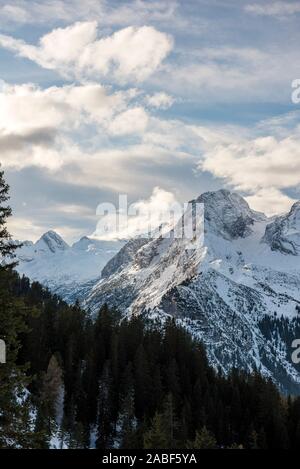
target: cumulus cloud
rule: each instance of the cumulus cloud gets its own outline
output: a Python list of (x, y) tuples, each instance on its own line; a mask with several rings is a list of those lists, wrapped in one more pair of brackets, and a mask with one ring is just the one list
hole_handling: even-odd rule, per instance
[[(145, 187), (152, 187), (154, 174), (157, 182), (177, 177), (176, 168), (190, 163), (193, 157), (186, 147), (187, 138), (191, 147), (200, 139), (193, 131), (179, 122), (172, 121), (168, 122), (155, 118), (139, 104), (141, 94), (135, 89), (113, 92), (109, 89), (98, 84), (92, 83), (55, 86), (43, 89), (33, 84), (12, 85), (2, 82), (0, 86), (0, 140), (1, 160), (5, 168), (18, 171), (32, 166), (50, 172), (55, 180), (86, 187), (99, 187), (115, 191), (123, 191), (129, 193), (143, 191)], [(173, 174), (166, 176), (167, 168), (171, 168)]]
[(140, 82), (146, 79), (155, 72), (172, 49), (173, 42), (170, 36), (157, 30), (153, 27), (148, 26), (138, 27), (129, 26), (116, 32), (109, 36), (98, 39), (97, 21), (79, 22), (64, 28), (58, 28), (41, 37), (37, 46), (28, 44), (22, 40), (5, 35), (0, 35), (0, 47), (13, 51), (18, 55), (33, 61), (44, 68), (55, 70), (68, 78), (107, 77), (122, 82), (134, 81)]
[(258, 211), (265, 213), (270, 216), (278, 215), (282, 213), (287, 213), (295, 201), (295, 200), (285, 194), (281, 191), (273, 187), (269, 187), (258, 190), (255, 194), (250, 196), (246, 197), (247, 202), (249, 203), (250, 207), (254, 208)]
[[(261, 123), (252, 132), (248, 129), (236, 126), (203, 126), (187, 124), (179, 120), (165, 120), (154, 117), (134, 100), (141, 96), (136, 89), (110, 93), (108, 89), (98, 84), (68, 85), (43, 89), (33, 85), (10, 85), (2, 83), (0, 90), (0, 147), (2, 160), (6, 167), (18, 169), (35, 166), (54, 172), (57, 179), (80, 185), (104, 188), (115, 191), (132, 192), (132, 179), (136, 181), (135, 191), (142, 190), (153, 177), (151, 171), (160, 171), (165, 167), (179, 168), (183, 164), (193, 166), (202, 153), (199, 169), (212, 175), (236, 190), (248, 194), (255, 208), (261, 209), (262, 205), (268, 213), (272, 213), (272, 200), (275, 193), (278, 207), (287, 206), (290, 201), (283, 191), (299, 185), (300, 161), (299, 153), (300, 137), (295, 114)], [(96, 126), (97, 132), (96, 146), (84, 144), (74, 136), (84, 128), (88, 131)], [(119, 144), (117, 138), (128, 139)]]
[(1, 131), (5, 133), (13, 132), (18, 133), (23, 133), (34, 128), (44, 128), (57, 127), (61, 129), (69, 126), (73, 126), (85, 119), (100, 122), (110, 118), (117, 112), (123, 111), (131, 99), (135, 97), (136, 93), (134, 89), (112, 93), (110, 94), (108, 89), (98, 84), (90, 83), (82, 85), (66, 85), (59, 87), (55, 86), (43, 89), (33, 84), (13, 85), (3, 83), (0, 87), (0, 111)]
[(218, 145), (206, 153), (204, 159), (201, 163), (201, 168), (227, 180), (238, 190), (245, 191), (251, 191), (266, 187), (287, 188), (299, 185), (300, 161), (299, 147), (300, 141), (299, 136), (295, 135), (293, 136), (279, 139), (274, 136), (268, 136), (245, 140), (237, 141), (227, 145)]
[[(136, 90), (132, 89), (109, 94), (108, 89), (98, 84), (56, 86), (42, 89), (32, 84), (14, 85), (2, 83), (0, 87), (0, 145), (2, 162), (8, 167), (20, 168), (30, 165), (44, 166), (52, 169), (61, 166), (65, 158), (60, 152), (61, 147), (65, 147), (67, 141), (70, 146), (68, 154), (72, 153), (73, 143), (66, 139), (67, 134), (86, 126), (97, 125), (104, 130), (115, 117), (121, 115), (120, 121), (124, 120), (124, 112), (127, 108), (128, 104), (136, 95)], [(115, 133), (119, 130), (116, 126)], [(129, 134), (130, 129), (126, 129)]]
[(278, 17), (279, 18), (290, 16), (300, 12), (300, 2), (276, 1), (274, 2), (264, 2), (263, 4), (255, 3), (246, 5), (245, 10), (250, 13), (257, 15)]

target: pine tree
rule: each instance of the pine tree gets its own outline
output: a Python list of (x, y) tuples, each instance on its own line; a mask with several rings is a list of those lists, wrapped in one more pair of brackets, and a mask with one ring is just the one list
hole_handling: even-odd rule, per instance
[(217, 445), (216, 440), (213, 434), (204, 426), (201, 430), (196, 432), (195, 440), (187, 445), (189, 449), (216, 449)]
[(98, 406), (97, 425), (98, 429), (97, 432), (97, 436), (96, 447), (99, 449), (104, 449), (109, 448), (112, 444), (113, 430), (114, 426), (113, 415), (112, 403), (110, 398), (112, 390), (112, 380), (111, 365), (109, 361), (107, 361), (104, 366), (102, 375), (100, 379), (99, 388)]
[(52, 355), (49, 362), (47, 370), (43, 378), (42, 383), (40, 406), (40, 410), (43, 417), (44, 418), (45, 428), (49, 436), (50, 437), (53, 432), (58, 430), (59, 425), (61, 425), (61, 403), (63, 392), (62, 370), (55, 355)]
[(163, 410), (163, 420), (168, 442), (168, 448), (176, 448), (176, 441), (175, 437), (178, 426), (177, 420), (175, 415), (174, 400), (173, 396), (170, 392), (166, 398), (164, 403)]
[(114, 446), (120, 448), (127, 448), (134, 447), (136, 440), (135, 435), (137, 427), (137, 419), (135, 415), (135, 395), (132, 368), (132, 364), (130, 361), (125, 370), (122, 382), (122, 391), (120, 400), (119, 411), (116, 427), (116, 437)]
[[(30, 312), (21, 298), (16, 298), (14, 291), (14, 284), (16, 277), (12, 269), (15, 264), (6, 262), (0, 265), (0, 339), (4, 341), (6, 346), (6, 363), (0, 364), (0, 448), (11, 447), (30, 447), (35, 445), (36, 438), (32, 433), (32, 423), (29, 410), (30, 406), (29, 397), (26, 389), (29, 380), (25, 373), (27, 367), (17, 364), (21, 343), (21, 335), (27, 331), (25, 318)], [(11, 214), (11, 208), (6, 204), (9, 199), (8, 192), (9, 186), (4, 182), (3, 171), (0, 171), (0, 257), (13, 258), (16, 245), (11, 242), (11, 237), (6, 226), (7, 219)]]
[(149, 430), (145, 432), (144, 437), (144, 449), (169, 449), (169, 436), (166, 428), (163, 414), (156, 412), (154, 417), (152, 420), (151, 425)]
[(134, 445), (135, 438), (135, 434), (137, 426), (137, 420), (135, 415), (134, 402), (134, 390), (132, 386), (121, 401), (120, 409), (118, 418), (116, 426), (117, 431), (117, 435), (116, 442), (115, 446), (121, 448), (130, 448), (133, 443)]

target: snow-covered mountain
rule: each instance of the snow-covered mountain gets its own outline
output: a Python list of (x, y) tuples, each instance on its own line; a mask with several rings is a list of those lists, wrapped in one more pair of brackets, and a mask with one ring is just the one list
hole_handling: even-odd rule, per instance
[(125, 243), (125, 241), (104, 241), (90, 238), (85, 236), (70, 246), (62, 239), (60, 235), (53, 231), (48, 231), (35, 243), (29, 241), (25, 241), (20, 249), (16, 252), (18, 263), (17, 269), (20, 274), (24, 274), (32, 280), (37, 280), (49, 288), (55, 293), (59, 294), (65, 300), (71, 302), (79, 297), (79, 291), (83, 294), (90, 282), (100, 278), (102, 269), (106, 264), (121, 248)]
[(204, 194), (190, 203), (186, 215), (187, 219), (192, 218), (195, 201), (204, 204), (204, 218), (194, 226), (194, 237), (190, 239), (175, 237), (176, 229), (171, 231), (168, 238), (130, 240), (107, 264), (102, 271), (102, 278), (84, 291), (87, 295), (84, 304), (95, 312), (104, 302), (116, 307), (126, 315), (143, 313), (154, 319), (162, 320), (169, 315), (182, 322), (193, 334), (205, 343), (210, 362), (226, 371), (233, 366), (249, 369), (259, 368), (266, 376), (272, 377), (285, 391), (300, 393), (300, 367), (292, 363), (292, 341), (300, 336), (300, 203), (296, 203), (288, 214), (271, 220), (262, 214), (251, 210), (246, 201), (238, 195), (225, 190)]
[[(164, 321), (169, 315), (182, 323), (193, 335), (204, 342), (210, 362), (215, 366), (227, 371), (233, 366), (250, 370), (257, 368), (264, 374), (272, 378), (284, 391), (300, 394), (300, 366), (292, 362), (292, 341), (300, 337), (300, 202), (295, 203), (288, 214), (270, 219), (251, 209), (245, 200), (237, 194), (224, 190), (203, 194), (189, 204), (184, 221), (192, 226), (192, 237), (178, 237), (183, 220), (167, 236), (150, 239), (140, 237), (124, 242), (104, 242), (85, 237), (70, 247), (55, 232), (48, 232), (36, 243), (26, 242), (18, 254), (19, 262), (18, 270), (32, 279), (38, 280), (70, 302), (80, 299), (95, 314), (103, 303), (116, 307), (125, 315), (144, 314), (153, 320)], [(197, 203), (204, 207), (203, 215), (195, 224), (194, 216)]]

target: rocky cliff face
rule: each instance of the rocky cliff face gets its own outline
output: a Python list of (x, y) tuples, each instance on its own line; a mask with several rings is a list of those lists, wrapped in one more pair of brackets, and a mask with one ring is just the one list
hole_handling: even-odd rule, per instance
[(196, 201), (204, 204), (205, 210), (205, 218), (206, 224), (205, 228), (210, 232), (229, 240), (236, 239), (240, 237), (244, 238), (252, 233), (252, 229), (255, 222), (258, 221), (266, 220), (265, 215), (251, 210), (247, 202), (240, 196), (227, 190), (222, 190), (215, 192), (207, 192), (201, 195)]

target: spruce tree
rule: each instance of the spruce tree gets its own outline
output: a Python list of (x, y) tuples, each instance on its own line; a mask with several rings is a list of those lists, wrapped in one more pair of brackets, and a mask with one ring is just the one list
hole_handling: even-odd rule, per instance
[(42, 384), (41, 399), (41, 403), (47, 423), (48, 430), (50, 435), (55, 427), (61, 423), (61, 417), (60, 419), (61, 409), (61, 402), (63, 394), (63, 390), (62, 371), (57, 359), (55, 355), (52, 355), (49, 362), (46, 374), (44, 376)]
[(111, 399), (112, 385), (113, 384), (112, 380), (111, 365), (110, 361), (107, 361), (104, 366), (103, 372), (99, 384), (98, 410), (97, 421), (97, 435), (96, 448), (103, 449), (111, 447), (112, 443), (114, 423), (113, 420), (113, 412)]
[(149, 430), (145, 432), (144, 437), (144, 449), (169, 449), (169, 435), (165, 424), (164, 417), (162, 413), (157, 412), (152, 420)]
[(12, 209), (7, 203), (9, 200), (9, 186), (6, 182), (4, 178), (4, 172), (0, 167), (0, 257), (4, 258), (8, 257), (13, 259), (15, 251), (20, 245), (13, 242), (10, 234), (7, 228), (7, 220), (12, 214)]
[(119, 406), (119, 412), (116, 427), (115, 447), (122, 448), (127, 448), (134, 447), (136, 439), (135, 435), (137, 427), (137, 419), (135, 415), (135, 397), (133, 376), (132, 369), (132, 364), (130, 361), (125, 370), (122, 382), (122, 388)]
[(216, 449), (217, 445), (216, 440), (213, 434), (204, 426), (201, 430), (196, 432), (195, 440), (187, 445), (189, 449)]
[(6, 345), (6, 363), (0, 363), (0, 447), (29, 447), (34, 445), (34, 438), (29, 437), (32, 432), (32, 424), (30, 414), (30, 405), (28, 393), (26, 387), (29, 381), (25, 373), (26, 367), (18, 365), (18, 358), (21, 345), (20, 337), (27, 331), (25, 318), (29, 311), (21, 298), (17, 298), (14, 293), (14, 287), (15, 275), (12, 268), (15, 264), (6, 262), (3, 258), (13, 257), (16, 245), (11, 242), (11, 237), (6, 227), (7, 219), (11, 214), (11, 208), (6, 204), (9, 199), (8, 191), (9, 187), (4, 180), (3, 171), (0, 171), (0, 255), (2, 262), (0, 266), (0, 338)]

